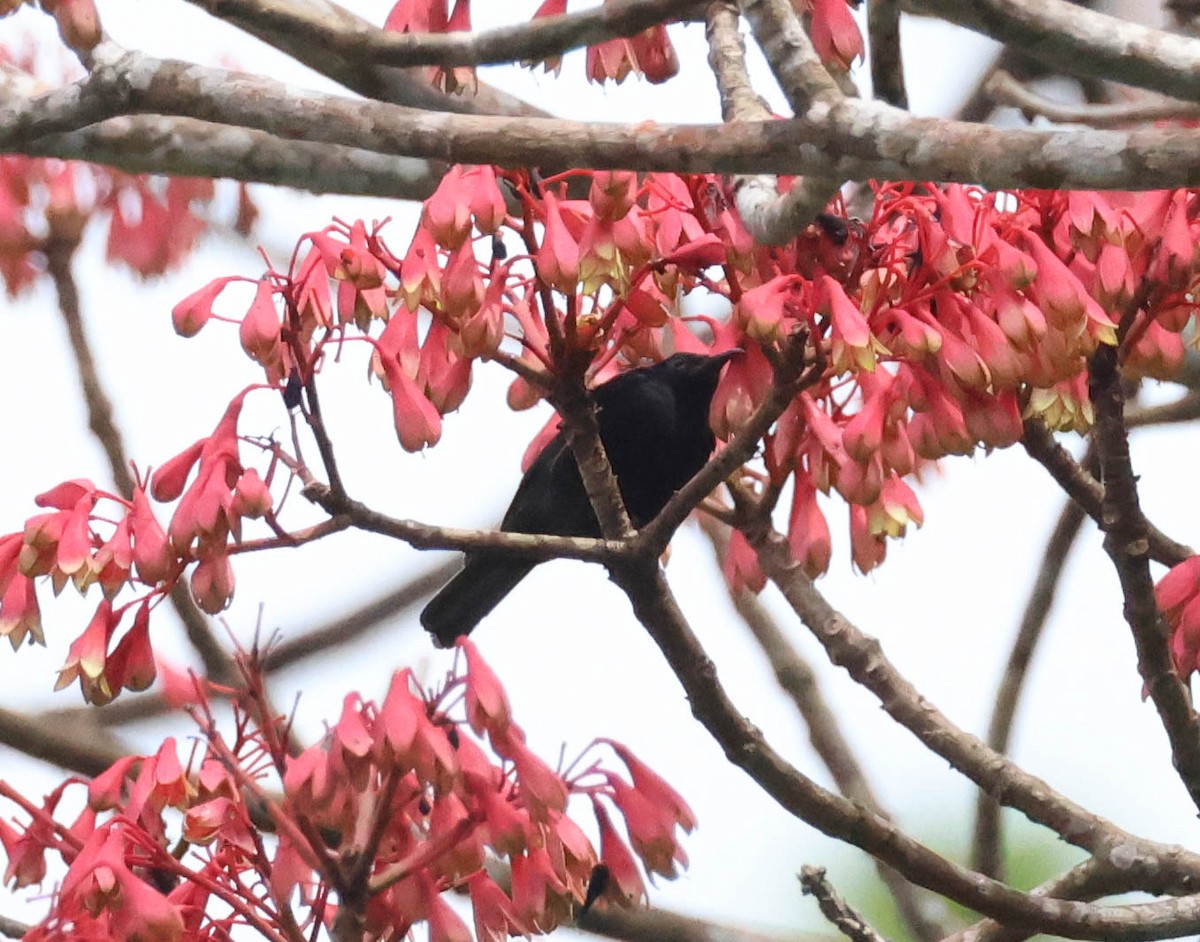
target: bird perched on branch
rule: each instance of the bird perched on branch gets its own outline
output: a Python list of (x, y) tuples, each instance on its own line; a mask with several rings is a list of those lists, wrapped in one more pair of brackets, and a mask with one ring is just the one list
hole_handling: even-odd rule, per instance
[[(671, 498), (706, 462), (716, 443), (707, 418), (722, 367), (738, 349), (712, 356), (678, 353), (655, 365), (628, 371), (591, 391), (601, 438), (633, 526), (640, 527), (652, 520)], [(501, 523), (503, 531), (568, 536), (601, 537), (601, 531), (564, 432), (560, 431), (546, 446), (526, 472)], [(450, 647), (457, 637), (468, 634), (538, 563), (482, 549), (466, 554), (464, 567), (432, 598), (419, 618), (438, 646)]]

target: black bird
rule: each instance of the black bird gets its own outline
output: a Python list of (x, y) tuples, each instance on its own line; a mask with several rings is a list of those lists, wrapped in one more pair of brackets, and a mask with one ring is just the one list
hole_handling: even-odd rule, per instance
[[(739, 349), (712, 356), (678, 353), (657, 364), (624, 373), (591, 391), (601, 437), (633, 526), (640, 527), (652, 520), (674, 494), (703, 466), (716, 443), (707, 417), (722, 367)], [(499, 528), (510, 532), (596, 537), (602, 534), (565, 435), (561, 430), (544, 448), (524, 476)], [(484, 551), (466, 554), (464, 567), (434, 596), (421, 613), (420, 621), (439, 647), (450, 647), (457, 637), (468, 634), (535, 566), (535, 562)]]

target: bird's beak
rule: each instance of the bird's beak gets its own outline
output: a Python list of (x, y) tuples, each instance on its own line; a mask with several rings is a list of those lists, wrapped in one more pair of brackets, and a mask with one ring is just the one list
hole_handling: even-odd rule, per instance
[(728, 361), (738, 356), (744, 355), (745, 351), (741, 348), (735, 347), (717, 354), (713, 354), (710, 363), (714, 371), (719, 372)]

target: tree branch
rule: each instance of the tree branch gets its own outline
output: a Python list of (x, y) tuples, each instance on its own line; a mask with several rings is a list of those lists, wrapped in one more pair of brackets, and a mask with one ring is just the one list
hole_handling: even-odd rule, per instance
[(723, 125), (584, 124), (550, 119), (415, 113), (386, 104), (347, 99), (292, 88), (268, 79), (126, 53), (102, 43), (93, 72), (76, 84), (28, 101), (9, 99), (0, 104), (0, 152), (19, 148), (38, 136), (69, 131), (127, 113), (172, 114), (254, 128), (285, 138), (325, 142), (395, 154), (452, 161), (559, 169), (572, 166), (721, 173), (824, 173), (843, 179), (972, 180), (992, 187), (1137, 188), (1190, 185), (1200, 182), (1200, 130), (1162, 129), (1128, 131), (1066, 130), (1006, 130), (912, 116), (881, 104), (850, 99), (800, 119), (743, 123), (735, 136)]
[(1083, 123), (1095, 127), (1120, 127), (1166, 120), (1194, 119), (1200, 115), (1200, 104), (1165, 98), (1152, 98), (1145, 100), (1107, 104), (1066, 104), (1054, 101), (1036, 93), (1015, 79), (1011, 74), (1002, 70), (995, 72), (987, 81), (983, 89), (998, 104), (1019, 108), (1027, 119), (1037, 115), (1059, 123)]
[(1136, 477), (1133, 471), (1124, 419), (1125, 402), (1118, 365), (1118, 348), (1101, 344), (1089, 360), (1089, 389), (1096, 416), (1094, 431), (1104, 490), (1100, 524), (1105, 533), (1104, 547), (1117, 571), (1124, 600), (1124, 615), (1132, 631), (1144, 689), (1154, 703), (1169, 740), (1175, 767), (1192, 800), (1200, 807), (1200, 719), (1192, 708), (1188, 688), (1175, 671), (1169, 647), (1169, 632), (1157, 606), (1149, 568), (1150, 542), (1146, 523), (1141, 512)]
[(1200, 101), (1200, 41), (1113, 17), (1063, 0), (976, 0), (970, 4), (952, 0), (911, 0), (914, 8), (984, 34), (1070, 74), (1093, 77), (1145, 88), (1187, 101)]
[(445, 164), (421, 158), (397, 157), (340, 145), (283, 139), (264, 132), (181, 117), (147, 115), (117, 117), (70, 132), (38, 137), (15, 150), (28, 156), (90, 161), (133, 174), (158, 174), (220, 178), (292, 187), (316, 193), (336, 193), (422, 201), (434, 192), (444, 172)]
[(313, 483), (304, 489), (305, 496), (333, 516), (346, 518), (353, 527), (404, 541), (418, 549), (440, 549), (467, 552), (478, 550), (503, 550), (517, 557), (540, 561), (562, 558), (583, 560), (611, 565), (617, 560), (629, 555), (629, 544), (624, 541), (518, 533), (496, 530), (474, 530), (432, 526), (415, 521), (398, 519), (382, 514), (351, 498), (335, 494), (327, 485)]
[(825, 868), (804, 865), (799, 877), (804, 893), (814, 897), (822, 914), (845, 936), (853, 942), (888, 942), (877, 931), (838, 895), (827, 879)]
[[(370, 63), (352, 52), (347, 56), (332, 54), (325, 44), (302, 31), (278, 30), (271, 19), (281, 8), (280, 0), (186, 0), (212, 13), (214, 4), (220, 6), (220, 18), (347, 88), (371, 99), (414, 108), (467, 114), (546, 115), (544, 111), (481, 82), (472, 96), (448, 94), (432, 86), (421, 72)], [(324, 23), (328, 29), (352, 34), (378, 29), (372, 24), (331, 0), (288, 0), (286, 10), (291, 14)]]
[[(756, 240), (770, 244), (783, 244), (791, 239), (814, 219), (837, 191), (839, 181), (817, 173), (796, 178), (787, 194), (779, 195), (777, 177), (762, 175), (745, 175), (735, 178), (733, 186), (738, 210), (744, 224)], [(708, 62), (715, 75), (722, 104), (723, 119), (728, 122), (769, 120), (773, 115), (764, 100), (754, 92), (746, 69), (744, 44), (739, 30), (736, 6), (731, 0), (714, 0), (707, 8), (706, 35), (709, 47)]]
[(34, 718), (0, 707), (0, 742), (30, 757), (88, 776), (95, 776), (106, 770), (115, 762), (129, 751), (109, 734), (101, 730), (92, 722), (65, 724), (52, 722), (50, 715)]
[[(1087, 514), (1098, 524), (1102, 523), (1103, 488), (1098, 481), (1076, 462), (1065, 448), (1060, 445), (1043, 423), (1037, 420), (1026, 420), (1022, 442), (1027, 453), (1042, 465), (1069, 496), (1081, 505)], [(1173, 566), (1195, 554), (1191, 548), (1168, 537), (1145, 520), (1150, 558), (1166, 566)]]
[(791, 554), (785, 537), (772, 529), (767, 522), (757, 520), (743, 528), (767, 577), (776, 584), (803, 622), (826, 649), (831, 662), (847, 670), (851, 678), (875, 695), (888, 714), (917, 737), (920, 742), (1003, 804), (1017, 809), (1031, 819), (1103, 860), (1127, 849), (1135, 859), (1129, 870), (1151, 880), (1167, 867), (1185, 878), (1187, 887), (1200, 886), (1200, 857), (1180, 849), (1143, 840), (1079, 806), (954, 724), (932, 706), (887, 660), (877, 640), (864, 634), (826, 601)]

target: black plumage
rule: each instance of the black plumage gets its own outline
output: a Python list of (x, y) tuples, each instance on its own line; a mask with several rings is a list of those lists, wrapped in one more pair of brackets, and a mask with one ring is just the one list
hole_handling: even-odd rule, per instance
[[(707, 417), (722, 367), (737, 350), (713, 356), (676, 354), (658, 364), (625, 372), (592, 391), (600, 434), (633, 525), (640, 528), (654, 518), (673, 494), (703, 466), (716, 444)], [(601, 532), (564, 432), (559, 432), (537, 457), (524, 476), (499, 527), (507, 532), (599, 537)], [(421, 623), (440, 647), (450, 646), (456, 637), (467, 634), (537, 565), (533, 562), (484, 551), (467, 554), (463, 568), (434, 596), (421, 613)]]

